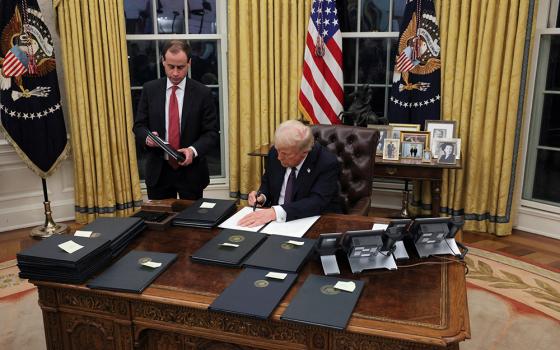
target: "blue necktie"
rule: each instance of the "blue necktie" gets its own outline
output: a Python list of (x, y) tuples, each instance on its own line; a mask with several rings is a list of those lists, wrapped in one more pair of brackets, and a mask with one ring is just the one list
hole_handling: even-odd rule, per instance
[(295, 185), (296, 176), (296, 172), (297, 168), (293, 167), (289, 176), (287, 181), (286, 186), (284, 198), (284, 204), (287, 204), (291, 202), (293, 198), (293, 192)]

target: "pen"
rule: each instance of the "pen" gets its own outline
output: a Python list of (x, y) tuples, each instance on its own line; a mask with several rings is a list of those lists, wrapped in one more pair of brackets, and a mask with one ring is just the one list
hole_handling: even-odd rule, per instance
[(254, 205), (253, 206), (253, 212), (255, 211), (258, 203), (258, 199), (261, 194), (261, 193), (260, 189), (259, 191), (257, 191)]

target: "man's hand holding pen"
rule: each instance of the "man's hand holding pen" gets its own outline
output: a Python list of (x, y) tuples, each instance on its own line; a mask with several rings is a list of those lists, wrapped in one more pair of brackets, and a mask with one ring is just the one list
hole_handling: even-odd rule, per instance
[(248, 198), (248, 204), (253, 207), (253, 211), (255, 211), (257, 207), (262, 207), (266, 199), (266, 198), (260, 191), (254, 192), (256, 191), (253, 191), (249, 193)]
[(239, 221), (237, 225), (242, 226), (253, 227), (262, 225), (272, 221), (276, 220), (276, 212), (271, 208), (255, 211), (257, 207), (262, 207), (266, 200), (266, 198), (259, 190), (258, 192), (252, 191), (248, 196), (248, 204), (253, 207), (253, 213), (248, 214)]

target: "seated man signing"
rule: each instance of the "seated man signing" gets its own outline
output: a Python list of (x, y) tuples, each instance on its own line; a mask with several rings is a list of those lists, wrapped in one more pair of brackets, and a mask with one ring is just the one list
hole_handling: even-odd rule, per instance
[(315, 143), (313, 136), (309, 127), (296, 120), (290, 120), (280, 124), (275, 133), (274, 145), (269, 152), (267, 157), (266, 170), (262, 177), (258, 199), (255, 191), (250, 192), (248, 196), (248, 203), (252, 206), (256, 201), (258, 207), (273, 207), (249, 213), (239, 221), (237, 225), (252, 227), (261, 225), (272, 221), (283, 222), (306, 217), (318, 215), (325, 212), (341, 212), (341, 207), (338, 201), (338, 185), (339, 165), (335, 156), (319, 143)]

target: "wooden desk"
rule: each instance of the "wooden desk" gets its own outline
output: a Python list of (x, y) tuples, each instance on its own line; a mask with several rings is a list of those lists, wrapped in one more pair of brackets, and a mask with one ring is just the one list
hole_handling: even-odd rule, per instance
[[(395, 161), (383, 160), (381, 156), (376, 156), (374, 170), (374, 177), (383, 178), (388, 178), (404, 180), (429, 180), (432, 184), (431, 188), (432, 200), (432, 215), (435, 217), (440, 215), (440, 202), (441, 182), (444, 169), (460, 169), (462, 166), (461, 160), (457, 160), (457, 164), (438, 164), (436, 159), (432, 159), (430, 163), (425, 163), (420, 160), (408, 159), (402, 159)], [(408, 189), (406, 185), (403, 195), (403, 203), (400, 215), (407, 216), (408, 196)]]
[[(359, 278), (367, 283), (345, 332), (321, 327), (281, 321), (280, 316), (309, 273), (322, 274), (320, 264), (316, 258), (305, 265), (294, 286), (268, 320), (261, 320), (230, 314), (208, 311), (207, 307), (237, 276), (241, 270), (191, 262), (189, 256), (213, 236), (218, 230), (174, 228), (167, 231), (146, 231), (132, 243), (131, 249), (178, 253), (178, 260), (140, 295), (88, 289), (84, 286), (34, 281), (38, 287), (39, 303), (42, 308), (48, 349), (276, 349), (458, 349), (458, 342), (470, 337), (464, 270), (461, 264), (423, 265), (391, 271), (374, 271), (355, 276), (350, 274), (346, 263), (340, 263), (345, 277)], [(373, 221), (384, 222), (379, 219), (338, 215), (322, 216), (306, 236), (316, 237), (319, 233), (371, 228)]]

